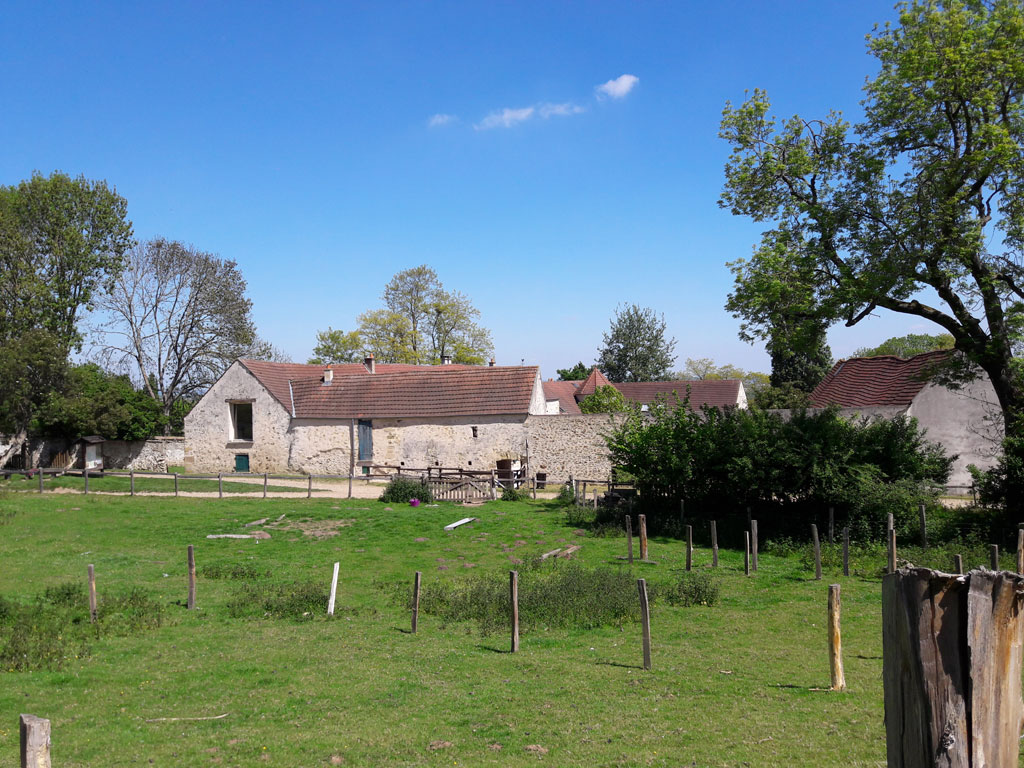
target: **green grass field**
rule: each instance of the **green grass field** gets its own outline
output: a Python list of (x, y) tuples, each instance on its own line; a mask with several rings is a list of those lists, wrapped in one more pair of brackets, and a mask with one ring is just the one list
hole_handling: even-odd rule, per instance
[[(682, 608), (659, 602), (652, 607), (653, 670), (642, 670), (639, 625), (523, 632), (520, 654), (509, 654), (507, 633), (481, 635), (476, 625), (421, 615), (419, 634), (409, 634), (409, 612), (388, 596), (387, 583), (411, 586), (415, 570), (423, 571), (424, 584), (487, 571), (504, 574), (519, 561), (577, 542), (582, 564), (624, 570), (625, 538), (594, 536), (569, 524), (564, 511), (549, 503), (490, 503), (471, 509), (446, 504), (415, 509), (372, 501), (81, 497), (8, 493), (0, 497), (0, 597), (25, 603), (65, 581), (85, 582), (87, 563), (95, 564), (100, 597), (138, 587), (164, 608), (162, 626), (126, 634), (103, 632), (57, 670), (0, 671), (0, 766), (17, 763), (19, 712), (52, 720), (54, 766), (182, 765), (375, 766), (531, 765), (541, 762), (561, 766), (884, 766), (879, 580), (832, 573), (817, 583), (798, 557), (761, 556), (758, 574), (744, 578), (741, 551), (722, 550), (719, 605)], [(327, 589), (334, 560), (341, 563), (337, 615), (329, 621), (322, 610), (306, 620), (232, 616), (243, 580), (203, 577), (235, 570), (265, 585), (315, 581)], [(830, 693), (825, 629), (827, 584), (841, 582), (847, 693)], [(678, 578), (686, 558), (679, 541), (654, 539), (649, 554), (656, 564), (635, 564), (632, 571), (655, 584)], [(206, 534), (243, 532), (251, 520), (287, 516), (268, 540), (206, 540)], [(187, 544), (194, 544), (199, 573), (197, 611), (185, 610)], [(442, 526), (468, 514), (480, 521), (445, 534)], [(710, 552), (697, 550), (696, 568), (710, 570)], [(150, 720), (224, 715), (219, 720)]]

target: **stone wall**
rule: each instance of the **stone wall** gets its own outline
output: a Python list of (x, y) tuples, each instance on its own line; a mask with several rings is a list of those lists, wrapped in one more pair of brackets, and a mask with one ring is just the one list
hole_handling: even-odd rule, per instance
[(124, 469), (146, 471), (167, 472), (170, 466), (183, 466), (185, 438), (181, 437), (158, 437), (143, 441), (132, 441), (110, 440), (104, 442), (101, 447), (104, 470)]
[[(234, 469), (236, 454), (248, 454), (251, 472), (279, 472), (289, 468), (289, 451), (291, 439), (289, 435), (290, 414), (240, 363), (235, 362), (185, 417), (185, 439), (184, 462), (187, 471), (206, 472), (230, 471)], [(232, 440), (231, 402), (251, 402), (253, 411), (253, 441)]]
[(604, 437), (614, 429), (625, 417), (602, 414), (531, 416), (526, 420), (526, 431), (529, 442), (531, 473), (540, 472), (545, 473), (549, 481), (560, 482), (567, 479), (571, 473), (575, 478), (592, 479), (607, 478), (611, 470), (608, 450)]

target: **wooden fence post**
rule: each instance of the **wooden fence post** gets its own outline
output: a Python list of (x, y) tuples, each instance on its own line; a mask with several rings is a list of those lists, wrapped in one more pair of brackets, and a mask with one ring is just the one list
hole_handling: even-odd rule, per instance
[(264, 471), (263, 476), (263, 499), (267, 498), (268, 482), (268, 473)]
[(535, 474), (531, 479), (532, 498), (536, 501), (537, 495), (537, 480)]
[(1024, 632), (1024, 613), (1021, 608), (1024, 579), (1010, 573), (975, 570), (962, 577), (922, 568), (912, 568), (884, 576), (882, 585), (883, 673), (888, 765), (909, 768), (928, 766), (955, 766), (962, 768), (1017, 765), (1024, 708), (1021, 696), (1022, 655), (1020, 642)]
[(831, 678), (831, 690), (838, 691), (845, 690), (846, 686), (843, 666), (841, 644), (841, 617), (840, 584), (834, 584), (829, 586), (828, 603), (829, 650)]
[(86, 467), (83, 474), (84, 478), (84, 494), (88, 496), (89, 488), (89, 471)]
[(44, 473), (41, 467), (37, 469), (39, 477), (38, 482), (38, 491), (40, 494), (44, 493)]
[[(333, 571), (327, 610), (327, 616), (333, 616), (336, 602), (338, 575), (339, 577), (340, 562), (334, 562)], [(415, 629), (415, 620), (414, 622), (414, 631)]]
[(219, 498), (223, 498), (223, 473), (218, 473), (218, 490)]
[(511, 653), (519, 652), (519, 617), (518, 594), (518, 575), (517, 571), (510, 571), (509, 577), (510, 583), (511, 617)]
[(750, 535), (749, 531), (745, 531), (744, 534), (745, 538), (744, 547), (744, 571), (746, 576), (750, 576)]
[(894, 528), (890, 528), (888, 532), (888, 573), (896, 573), (896, 533)]
[(710, 523), (711, 541), (712, 549), (712, 567), (718, 568), (718, 547), (717, 528), (716, 521), (712, 520)]
[(491, 484), (491, 499), (496, 501), (497, 497), (497, 490), (496, 472), (492, 468), (490, 480)]
[(692, 533), (692, 525), (688, 525), (685, 527), (686, 533), (686, 563), (685, 567), (686, 571), (691, 571), (692, 567), (692, 556), (693, 552)]
[(598, 509), (598, 490), (594, 488), (593, 493), (593, 507), (595, 511)]
[(817, 526), (816, 524), (811, 524), (812, 539), (815, 569), (815, 580), (821, 580), (822, 576), (821, 561), (820, 544)]
[(311, 498), (312, 494), (312, 484), (313, 478), (312, 474), (308, 475), (307, 490), (307, 498)]
[(755, 573), (758, 569), (758, 524), (757, 520), (751, 520), (750, 524), (751, 538), (751, 568)]
[(414, 581), (412, 606), (411, 629), (412, 633), (416, 633), (418, 628), (418, 619), (420, 600), (421, 581), (422, 573), (418, 571), (415, 572)]
[(648, 544), (646, 524), (646, 518), (644, 514), (638, 514), (640, 542), (640, 557), (641, 561), (646, 562), (648, 559)]
[(1017, 549), (1017, 570), (1018, 574), (1024, 574), (1024, 528), (1018, 528)]
[(842, 552), (843, 562), (843, 574), (846, 578), (850, 575), (849, 568), (849, 526), (843, 528), (843, 548)]
[(87, 567), (90, 616), (91, 623), (95, 624), (97, 620), (98, 609), (97, 608), (97, 599), (94, 564), (89, 564)]
[(174, 494), (177, 498), (179, 491), (179, 476), (176, 471), (174, 474)]
[(954, 572), (959, 575), (961, 575), (964, 573), (963, 568), (962, 556), (959, 554), (954, 555)]
[(633, 543), (632, 522), (631, 515), (626, 515), (627, 554), (628, 564), (633, 565)]
[(920, 533), (922, 544), (922, 550), (927, 551), (928, 547), (928, 543), (926, 521), (926, 506), (922, 503), (918, 507), (919, 515)]
[(990, 547), (990, 564), (992, 572), (1000, 570), (999, 565), (999, 546), (993, 543)]
[(135, 485), (134, 470), (130, 468), (129, 476), (130, 474), (130, 495), (133, 496), (135, 495)]
[(20, 741), (20, 762), (21, 768), (51, 768), (51, 757), (50, 753), (51, 741), (51, 725), (49, 720), (26, 714), (21, 714), (19, 719)]
[(643, 666), (645, 670), (651, 670), (651, 645), (650, 622), (649, 604), (645, 579), (641, 578), (637, 582), (640, 603), (642, 628), (643, 658)]
[(187, 549), (188, 585), (187, 608), (189, 610), (195, 609), (196, 593), (196, 570), (194, 552), (194, 547), (190, 544)]

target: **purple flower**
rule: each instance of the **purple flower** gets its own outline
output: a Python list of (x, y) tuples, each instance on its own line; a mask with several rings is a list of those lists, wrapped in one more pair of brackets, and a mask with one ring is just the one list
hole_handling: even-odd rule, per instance
[(420, 500), (416, 498), (412, 498), (409, 503), (411, 507), (416, 507), (420, 505)]

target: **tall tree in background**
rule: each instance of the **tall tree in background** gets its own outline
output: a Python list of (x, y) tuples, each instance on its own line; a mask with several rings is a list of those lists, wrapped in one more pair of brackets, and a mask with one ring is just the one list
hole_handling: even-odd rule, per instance
[(950, 349), (954, 347), (955, 341), (950, 334), (909, 334), (904, 336), (889, 338), (876, 347), (865, 347), (858, 349), (853, 353), (852, 357), (865, 357), (889, 355), (906, 358), (929, 352)]
[(597, 367), (613, 382), (630, 382), (666, 380), (670, 378), (672, 366), (676, 359), (673, 353), (676, 342), (674, 338), (666, 338), (666, 324), (663, 317), (650, 308), (644, 308), (632, 304), (627, 306), (617, 307), (608, 332), (603, 335), (604, 346), (598, 350)]
[(415, 364), (420, 362), (409, 319), (403, 315), (386, 309), (379, 309), (365, 312), (358, 316), (358, 334), (366, 350), (372, 353), (379, 362)]
[(346, 332), (329, 327), (326, 331), (317, 331), (317, 342), (313, 350), (313, 355), (307, 362), (311, 364), (348, 363), (361, 361), (363, 354), (363, 342), (358, 331)]
[(432, 313), (432, 307), (437, 293), (442, 287), (435, 271), (426, 264), (397, 273), (386, 285), (382, 296), (388, 311), (405, 319), (409, 327), (408, 337), (413, 362), (421, 362), (425, 327)]
[(717, 365), (712, 358), (702, 358), (696, 359), (686, 358), (683, 370), (677, 373), (673, 374), (673, 378), (688, 380), (719, 380), (738, 379), (743, 383), (745, 392), (749, 398), (764, 388), (769, 387), (769, 375), (755, 371), (747, 371), (730, 364)]
[(735, 308), (751, 325), (762, 329), (759, 283), (770, 286), (794, 272), (806, 276), (814, 316), (827, 323), (841, 320), (852, 326), (879, 308), (924, 318), (954, 337), (956, 350), (990, 378), (1001, 407), (1008, 440), (1004, 446), (1012, 509), (1019, 510), (1024, 498), (1024, 441), (1018, 438), (1024, 407), (1024, 377), (1013, 353), (1024, 317), (1024, 60), (1024, 7), (1013, 0), (985, 2), (914, 2), (900, 6), (900, 25), (878, 29), (867, 42), (881, 69), (865, 86), (865, 119), (853, 129), (835, 112), (818, 121), (794, 117), (779, 125), (770, 117), (768, 96), (758, 90), (742, 105), (725, 109), (720, 133), (732, 146), (721, 203), (735, 214), (778, 224), (766, 236), (765, 245), (783, 233), (790, 242), (777, 264), (756, 257), (736, 265), (737, 295), (747, 294), (752, 300), (737, 300)]
[(563, 369), (556, 369), (556, 373), (559, 381), (580, 381), (586, 379), (590, 372), (590, 368), (586, 366), (580, 361), (574, 367)]
[(71, 177), (58, 171), (47, 177), (37, 174), (15, 186), (0, 186), (0, 428), (14, 437), (0, 453), (0, 467), (23, 446), (33, 416), (49, 392), (61, 386), (69, 352), (80, 347), (82, 337), (79, 326), (80, 315), (90, 306), (97, 290), (101, 290), (121, 270), (124, 254), (132, 243), (132, 225), (127, 219), (127, 203), (104, 182)]
[(178, 242), (158, 238), (132, 248), (125, 270), (97, 303), (108, 319), (100, 329), (100, 347), (104, 361), (121, 370), (130, 371), (154, 399), (160, 402), (168, 422), (178, 403), (191, 401), (207, 389), (236, 358), (269, 351), (258, 338), (250, 315), (251, 303), (246, 296), (246, 282), (235, 263)]

